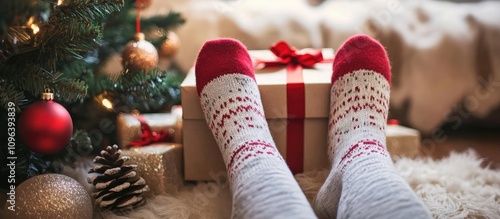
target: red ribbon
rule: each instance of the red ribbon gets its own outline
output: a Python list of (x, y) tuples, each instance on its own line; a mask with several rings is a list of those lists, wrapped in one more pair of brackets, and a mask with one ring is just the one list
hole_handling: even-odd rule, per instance
[(287, 92), (287, 148), (286, 159), (289, 167), (293, 174), (303, 172), (304, 156), (304, 129), (305, 107), (305, 88), (302, 71), (304, 67), (309, 68), (313, 67), (317, 63), (330, 60), (324, 60), (322, 54), (322, 50), (298, 50), (294, 47), (292, 47), (284, 41), (280, 41), (270, 46), (270, 51), (278, 57), (278, 60), (268, 61), (256, 60), (260, 64), (264, 64), (264, 67), (282, 65), (286, 65), (287, 77), (286, 94)]
[(322, 54), (322, 50), (304, 50), (300, 51), (286, 43), (285, 41), (279, 41), (270, 47), (270, 51), (274, 53), (279, 59), (279, 63), (289, 65), (291, 64), (296, 65), (303, 67), (312, 68), (315, 64), (320, 62), (324, 60)]
[(135, 117), (140, 121), (141, 127), (141, 131), (142, 133), (140, 138), (130, 143), (129, 146), (139, 147), (144, 146), (150, 145), (153, 143), (159, 142), (163, 142), (168, 140), (168, 133), (163, 130), (162, 131), (158, 133), (153, 131), (152, 130), (143, 116), (139, 115)]

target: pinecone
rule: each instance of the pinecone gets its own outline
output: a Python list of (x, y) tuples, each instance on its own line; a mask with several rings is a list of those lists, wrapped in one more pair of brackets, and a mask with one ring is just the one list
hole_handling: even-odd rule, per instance
[(144, 204), (145, 200), (142, 196), (143, 193), (150, 190), (144, 179), (136, 174), (137, 165), (123, 165), (126, 161), (130, 159), (128, 156), (121, 156), (121, 150), (119, 150), (117, 145), (112, 145), (101, 151), (101, 156), (96, 156), (93, 162), (95, 163), (102, 164), (91, 169), (88, 173), (95, 173), (104, 174), (94, 177), (88, 178), (88, 182), (94, 185), (97, 191), (92, 194), (99, 206), (104, 209), (118, 211), (132, 209)]

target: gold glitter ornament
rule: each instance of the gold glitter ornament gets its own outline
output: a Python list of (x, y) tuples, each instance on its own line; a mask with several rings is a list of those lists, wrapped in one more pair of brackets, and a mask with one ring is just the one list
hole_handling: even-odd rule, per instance
[(168, 57), (172, 56), (176, 54), (180, 46), (180, 41), (178, 35), (171, 31), (169, 31), (167, 35), (167, 38), (160, 46), (159, 52), (160, 56)]
[[(75, 180), (67, 176), (59, 174), (43, 174), (31, 178), (23, 182), (16, 188), (15, 205), (15, 212), (5, 209), (6, 214), (6, 218), (19, 219), (29, 218), (32, 219), (64, 219), (68, 218), (77, 219), (93, 219), (93, 207), (91, 198), (83, 186)], [(7, 203), (6, 208), (10, 205)]]
[(158, 63), (158, 53), (156, 49), (150, 42), (146, 41), (143, 33), (136, 33), (135, 38), (134, 36), (134, 41), (128, 43), (124, 48), (122, 52), (122, 64), (124, 68), (131, 70), (146, 70), (151, 69), (157, 67)]

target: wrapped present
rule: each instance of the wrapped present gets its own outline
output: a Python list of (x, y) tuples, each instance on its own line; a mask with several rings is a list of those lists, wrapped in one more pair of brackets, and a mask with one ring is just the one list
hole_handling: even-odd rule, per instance
[(387, 147), (389, 154), (393, 157), (415, 157), (420, 155), (420, 143), (421, 139), (420, 136), (420, 132), (417, 130), (402, 126), (398, 124), (397, 120), (389, 120), (388, 124), (386, 128), (386, 137)]
[(171, 113), (167, 113), (135, 114), (130, 114), (120, 113), (117, 117), (117, 134), (118, 144), (120, 148), (127, 148), (136, 145), (148, 145), (157, 142), (167, 142), (182, 143), (182, 108), (176, 106), (172, 108)]
[(156, 143), (148, 146), (136, 147), (122, 150), (122, 155), (129, 156), (132, 162), (138, 165), (136, 171), (139, 176), (143, 177), (150, 188), (150, 191), (146, 194), (148, 195), (171, 194), (172, 195), (176, 194), (183, 185), (184, 181), (183, 172), (183, 149), (181, 144), (167, 143)]
[[(299, 173), (304, 171), (328, 168), (329, 162), (326, 154), (327, 142), (327, 133), (329, 110), (333, 50), (329, 49), (317, 50), (297, 50), (282, 41), (272, 45), (271, 50), (249, 51), (256, 67), (256, 80), (258, 84), (265, 113), (274, 140), (279, 151), (285, 159), (293, 173)], [(183, 111), (183, 135), (185, 170), (185, 180), (214, 180), (213, 176), (225, 171), (225, 167), (217, 145), (214, 138), (205, 121), (196, 88), (195, 75), (194, 69), (192, 69), (181, 85), (181, 92)]]

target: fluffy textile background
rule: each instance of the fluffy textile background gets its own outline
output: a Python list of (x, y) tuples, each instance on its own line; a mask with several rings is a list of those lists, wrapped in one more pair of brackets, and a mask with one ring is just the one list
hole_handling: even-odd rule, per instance
[(500, 1), (481, 1), (473, 4), (472, 0), (434, 1), (391, 0), (331, 0), (312, 6), (307, 3), (318, 0), (166, 0), (156, 1), (142, 13), (146, 16), (165, 14), (172, 10), (180, 12), (187, 22), (175, 31), (183, 43), (175, 59), (177, 64), (186, 72), (192, 65), (201, 47), (206, 40), (221, 37), (229, 37), (239, 39), (250, 49), (268, 49), (271, 44), (279, 40), (285, 40), (297, 48), (332, 48), (336, 50), (351, 35), (363, 33), (380, 40), (388, 52), (393, 74), (391, 88), (391, 112), (401, 114), (396, 117), (409, 125), (429, 135), (443, 124), (458, 115), (465, 125), (469, 120), (460, 115), (460, 110), (466, 110), (477, 124), (498, 126), (500, 118), (498, 111), (500, 102), (500, 52), (496, 52), (500, 49)]
[[(452, 153), (449, 157), (439, 160), (434, 160), (427, 158), (410, 159), (406, 158), (395, 159), (395, 166), (402, 177), (407, 181), (430, 210), (435, 218), (500, 218), (500, 171), (482, 167), (483, 162), (473, 151), (461, 153)], [(150, 198), (147, 205), (134, 211), (121, 215), (117, 215), (107, 212), (96, 212), (95, 218), (110, 218), (114, 219), (135, 218), (153, 219), (154, 218), (230, 218), (231, 212), (231, 198), (228, 186), (225, 182), (201, 182), (195, 185), (187, 185), (185, 190), (181, 192), (175, 197), (164, 195)], [(296, 178), (309, 200), (312, 200), (326, 178), (328, 171), (317, 171), (297, 175)]]

